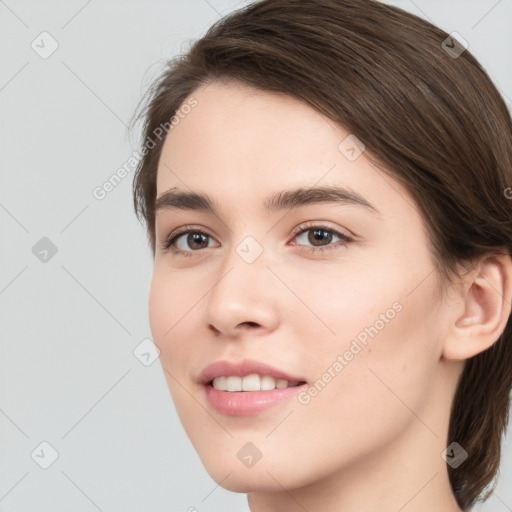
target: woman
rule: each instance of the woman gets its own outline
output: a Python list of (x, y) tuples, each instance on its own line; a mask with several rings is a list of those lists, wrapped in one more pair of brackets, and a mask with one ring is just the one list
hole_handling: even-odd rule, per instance
[(484, 493), (499, 470), (501, 439), (506, 427), (512, 386), (511, 259), (512, 124), (506, 105), (485, 71), (462, 43), (429, 23), (399, 9), (369, 0), (262, 0), (222, 18), (183, 55), (173, 60), (151, 89), (138, 118), (144, 120), (143, 156), (134, 179), (135, 210), (146, 222), (155, 264), (149, 302), (150, 325), (172, 397), (183, 425), (210, 475), (227, 490), (247, 493), (251, 512), (288, 511), (461, 511), (490, 496)]

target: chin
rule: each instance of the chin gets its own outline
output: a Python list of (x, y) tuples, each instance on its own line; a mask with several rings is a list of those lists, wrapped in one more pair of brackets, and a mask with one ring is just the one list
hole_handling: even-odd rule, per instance
[(288, 488), (289, 482), (282, 482), (281, 478), (271, 471), (270, 472), (276, 479), (275, 481), (265, 470), (253, 468), (249, 469), (240, 469), (235, 465), (230, 468), (224, 467), (220, 471), (218, 467), (213, 470), (206, 469), (215, 482), (228, 491), (239, 493), (246, 493), (258, 491), (272, 492), (282, 490), (282, 488), (277, 482), (281, 483), (284, 487)]
[(232, 459), (219, 457), (218, 454), (209, 454), (208, 459), (205, 457), (201, 458), (204, 466), (208, 473), (215, 482), (227, 490), (239, 493), (245, 493), (259, 491), (271, 492), (282, 491), (283, 487), (287, 489), (292, 489), (304, 486), (313, 482), (315, 478), (314, 472), (309, 469), (302, 471), (293, 468), (282, 460), (262, 457), (258, 462), (251, 467), (244, 466), (236, 457)]

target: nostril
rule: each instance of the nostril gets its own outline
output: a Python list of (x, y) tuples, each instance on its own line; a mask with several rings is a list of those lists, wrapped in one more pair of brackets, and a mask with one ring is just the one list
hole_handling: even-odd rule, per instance
[(209, 328), (209, 329), (213, 331), (215, 335), (219, 335), (220, 333), (220, 331), (212, 325), (210, 323)]
[(247, 321), (246, 322), (242, 322), (239, 324), (238, 324), (237, 328), (244, 330), (245, 329), (252, 329), (260, 327), (260, 324), (256, 323), (258, 322)]

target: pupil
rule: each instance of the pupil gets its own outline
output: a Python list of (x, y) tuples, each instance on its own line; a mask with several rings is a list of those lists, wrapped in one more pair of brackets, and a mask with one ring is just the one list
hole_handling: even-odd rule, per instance
[(314, 235), (312, 236), (314, 237), (308, 241), (312, 242), (321, 241), (326, 238), (319, 233), (323, 233), (327, 235), (327, 239), (328, 237), (329, 239), (330, 235), (326, 230), (322, 229), (317, 229), (319, 230), (313, 230)]
[(193, 233), (189, 235), (187, 242), (189, 243), (190, 247), (194, 247), (194, 243), (198, 242), (200, 246), (201, 244), (201, 237), (203, 240), (202, 239), (203, 244), (206, 239), (206, 235), (205, 235), (201, 233)]

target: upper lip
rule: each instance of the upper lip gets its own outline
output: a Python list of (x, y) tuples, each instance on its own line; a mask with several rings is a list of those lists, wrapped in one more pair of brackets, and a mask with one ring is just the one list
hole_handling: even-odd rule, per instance
[(252, 374), (266, 375), (271, 376), (277, 379), (283, 379), (292, 382), (306, 382), (301, 376), (294, 376), (279, 369), (258, 361), (247, 359), (238, 361), (220, 360), (209, 365), (203, 369), (198, 379), (201, 384), (207, 384), (217, 377), (224, 376), (236, 376), (243, 377)]

